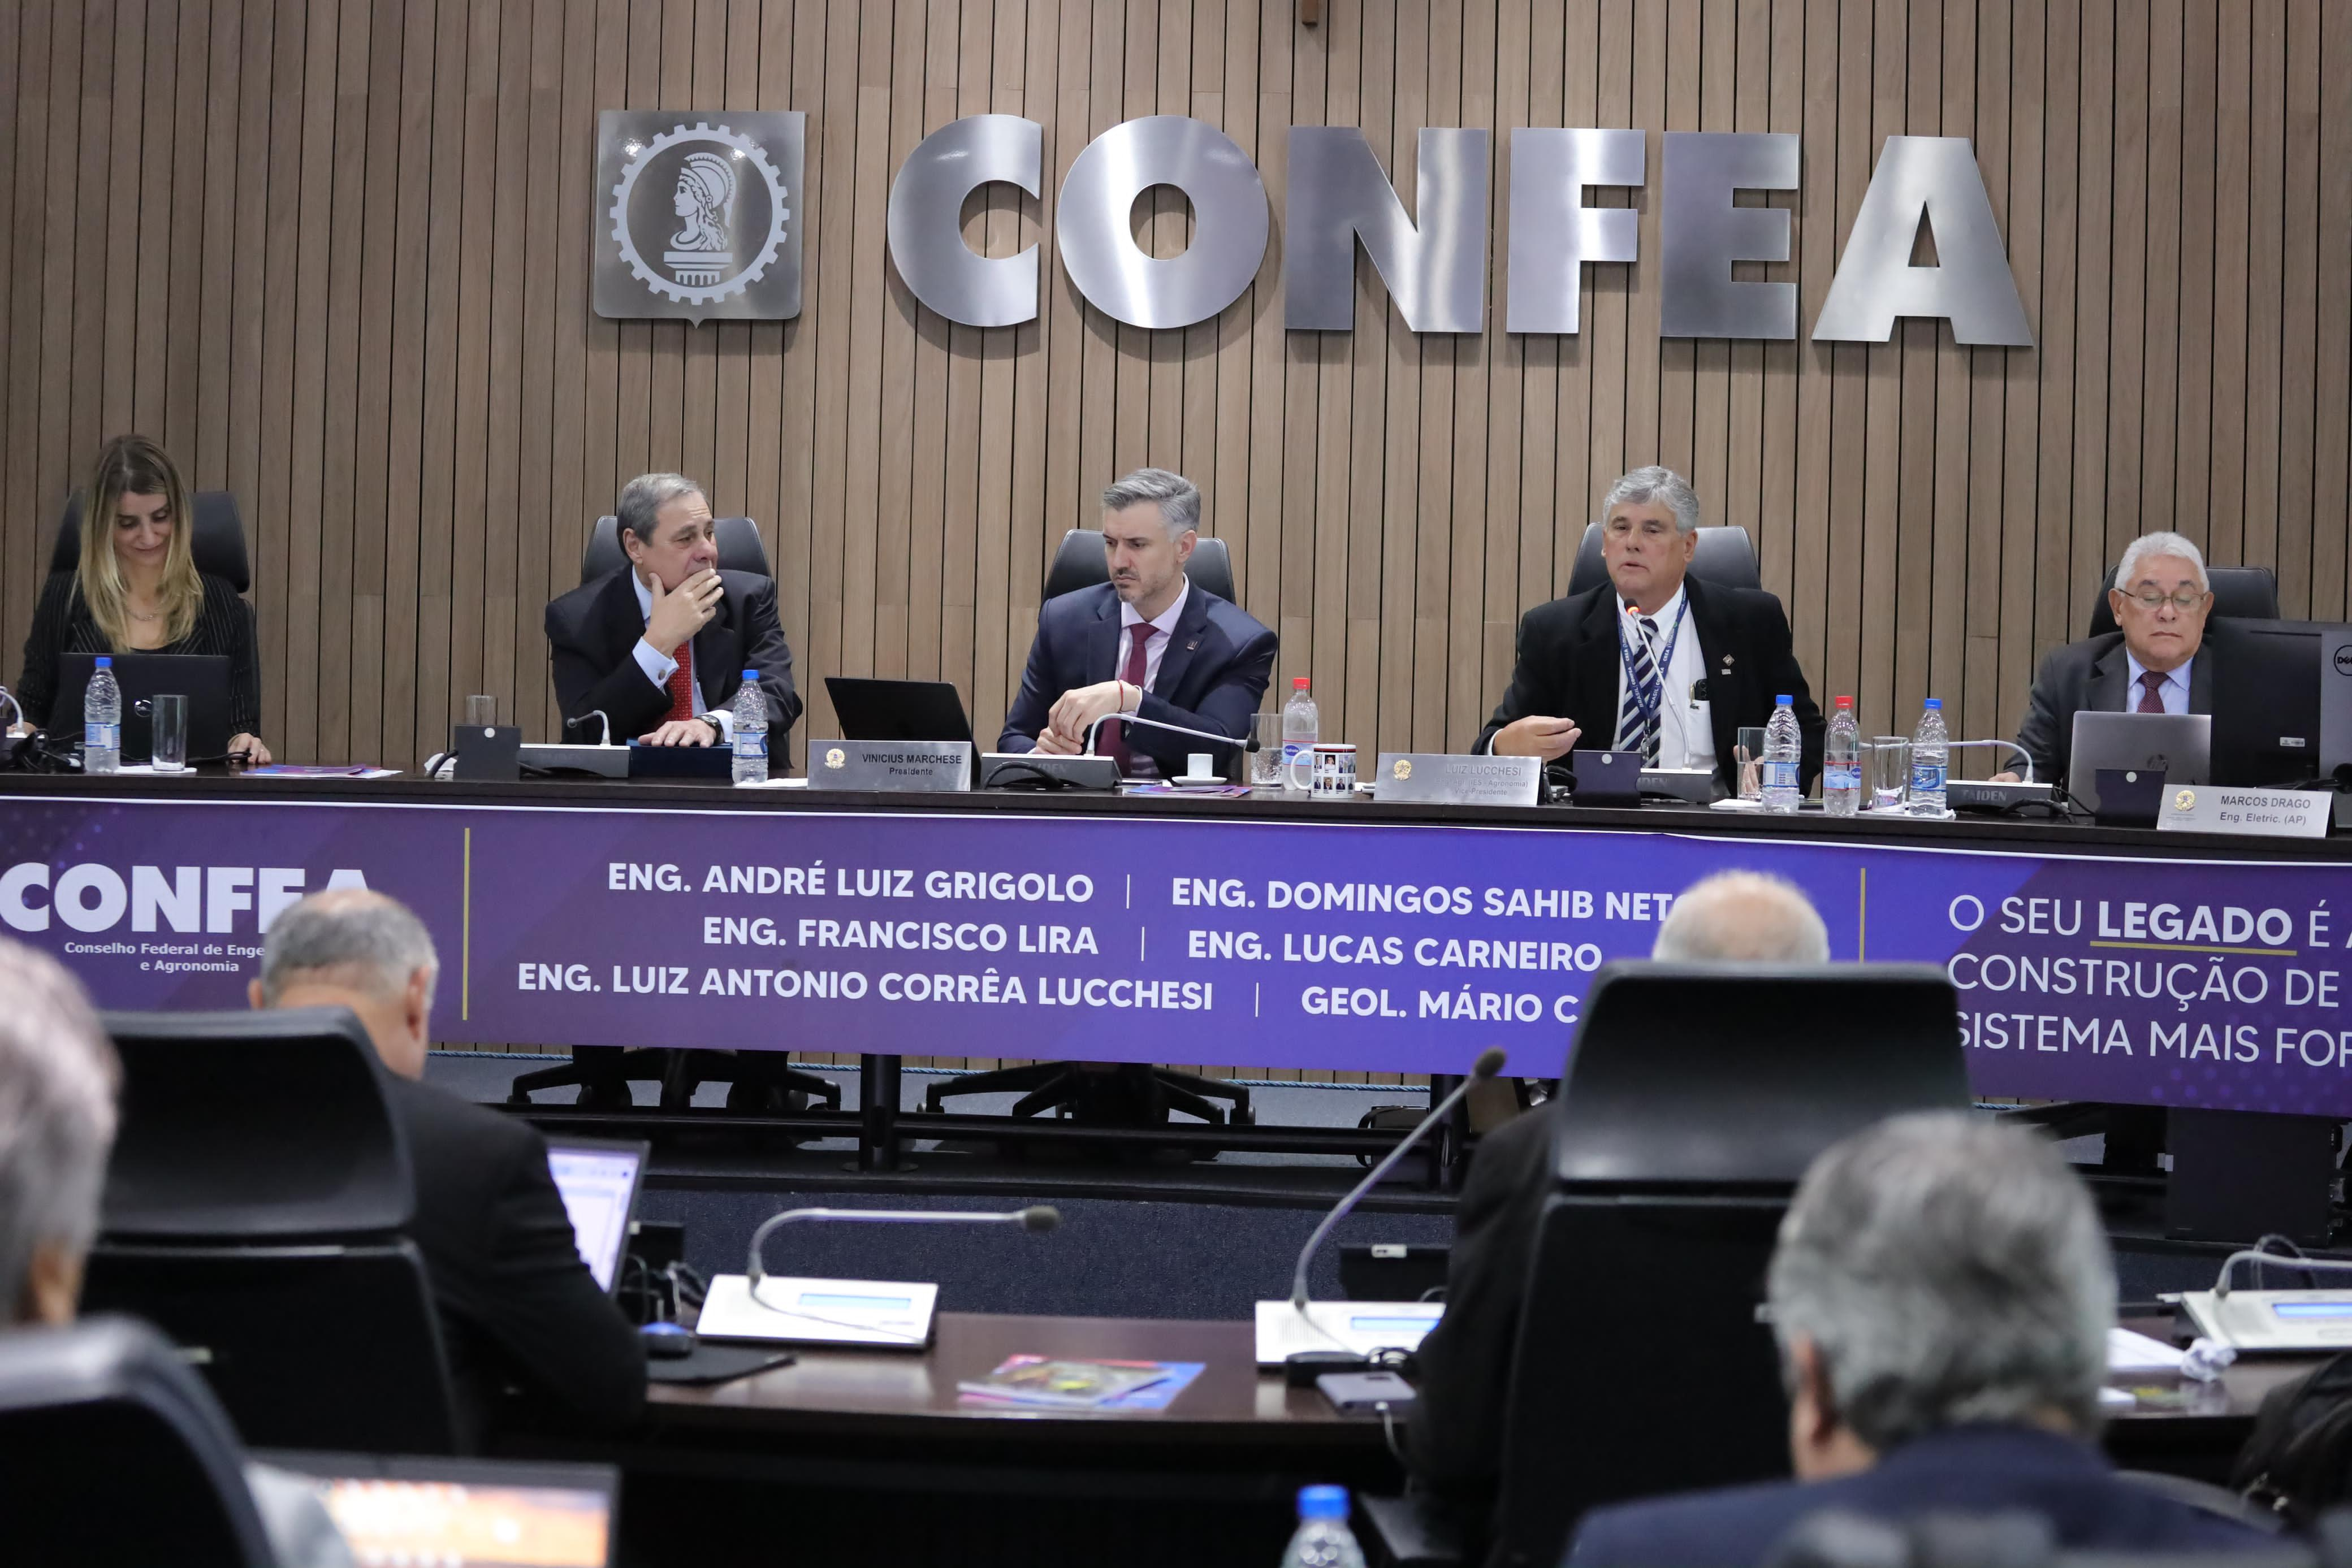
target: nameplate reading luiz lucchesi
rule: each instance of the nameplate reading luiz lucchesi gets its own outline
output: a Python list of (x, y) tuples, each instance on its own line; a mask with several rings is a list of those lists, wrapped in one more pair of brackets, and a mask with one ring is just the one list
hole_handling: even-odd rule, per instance
[(1542, 764), (1534, 757), (1497, 757), (1455, 754), (1382, 753), (1374, 779), (1376, 799), (1385, 802), (1421, 802), (1463, 805), (1532, 806), (1537, 803)]

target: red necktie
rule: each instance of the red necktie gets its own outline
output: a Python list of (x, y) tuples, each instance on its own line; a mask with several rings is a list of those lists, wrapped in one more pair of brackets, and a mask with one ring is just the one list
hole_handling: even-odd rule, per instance
[[(1156, 629), (1150, 622), (1139, 622), (1129, 628), (1132, 640), (1130, 649), (1119, 679), (1141, 691), (1144, 687), (1148, 663), (1148, 643)], [(1114, 720), (1104, 727), (1108, 740), (1104, 750), (1117, 761), (1122, 777), (1129, 776), (1133, 769), (1132, 757), (1124, 738), (1125, 726)]]
[(2143, 672), (2141, 678), (2143, 691), (2137, 711), (2143, 714), (2161, 714), (2167, 712), (2160, 690), (2167, 677), (2164, 673), (2148, 670)]
[(680, 721), (695, 717), (690, 662), (690, 644), (682, 644), (675, 652), (673, 656), (676, 666), (667, 685), (671, 702), (664, 721)]

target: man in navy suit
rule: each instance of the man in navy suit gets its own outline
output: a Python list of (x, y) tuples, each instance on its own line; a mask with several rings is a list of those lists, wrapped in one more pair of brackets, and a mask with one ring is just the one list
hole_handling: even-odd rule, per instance
[[(1277, 649), (1276, 634), (1232, 603), (1190, 583), (1184, 568), (1196, 544), (1202, 495), (1191, 481), (1168, 470), (1143, 467), (1126, 476), (1102, 495), (1108, 583), (1057, 596), (1043, 605), (1020, 692), (1007, 715), (999, 749), (1074, 756), (1085, 751), (1089, 726), (1101, 717), (1123, 715), (1244, 739), (1271, 674)], [(1207, 751), (1223, 759), (1230, 748), (1150, 726), (1114, 723), (1103, 724), (1095, 749), (1119, 761), (1121, 774), (1181, 775), (1188, 753)]]
[[(1783, 1224), (1767, 1290), (1790, 1392), (1792, 1479), (1621, 1505), (1588, 1513), (1568, 1554), (1571, 1568), (1742, 1568), (1764, 1563), (1795, 1523), (1826, 1509), (1895, 1522), (1925, 1514), (2027, 1511), (2046, 1519), (2062, 1551), (2229, 1553), (2271, 1542), (2249, 1527), (2118, 1478), (2095, 1447), (2116, 1286), (2107, 1241), (2090, 1196), (2045, 1138), (1962, 1112), (1895, 1117), (1832, 1147), (1810, 1168)], [(1704, 1441), (1704, 1412), (1694, 1412), (1694, 1441)]]

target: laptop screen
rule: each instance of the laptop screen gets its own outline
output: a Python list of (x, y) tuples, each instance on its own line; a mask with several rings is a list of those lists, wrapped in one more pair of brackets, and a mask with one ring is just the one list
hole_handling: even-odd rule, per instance
[(609, 1466), (444, 1458), (413, 1458), (318, 1452), (266, 1454), (267, 1463), (309, 1479), (358, 1563), (467, 1568), (608, 1568), (619, 1473)]
[(610, 1291), (625, 1251), (646, 1148), (645, 1145), (551, 1142), (549, 1148), (550, 1170), (574, 1229), (579, 1253), (601, 1288)]

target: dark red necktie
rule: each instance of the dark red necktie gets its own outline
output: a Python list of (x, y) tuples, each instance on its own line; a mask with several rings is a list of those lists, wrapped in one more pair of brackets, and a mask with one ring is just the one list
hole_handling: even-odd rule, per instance
[(694, 717), (690, 644), (681, 644), (673, 654), (676, 666), (667, 685), (670, 704), (664, 721), (681, 721)]
[[(1119, 679), (1141, 691), (1144, 687), (1148, 661), (1148, 643), (1155, 629), (1150, 622), (1139, 622), (1129, 629), (1132, 638), (1130, 649)], [(1125, 725), (1113, 721), (1103, 726), (1107, 743), (1101, 749), (1116, 760), (1122, 777), (1130, 776), (1133, 770), (1132, 756), (1124, 737)]]
[(2143, 692), (2137, 711), (2143, 714), (2161, 714), (2166, 712), (2161, 688), (2167, 677), (2164, 673), (2150, 670), (2143, 672), (2141, 682)]

